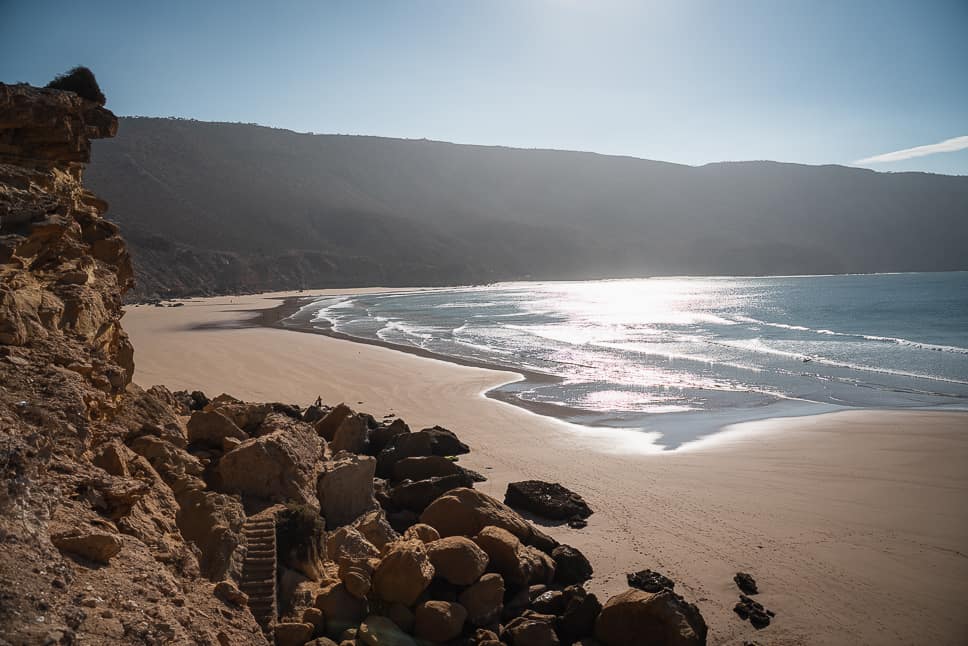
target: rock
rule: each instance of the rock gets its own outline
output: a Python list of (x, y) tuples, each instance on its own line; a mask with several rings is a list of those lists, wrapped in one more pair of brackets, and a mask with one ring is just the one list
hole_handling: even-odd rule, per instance
[(388, 544), (399, 539), (399, 535), (390, 525), (383, 510), (378, 508), (365, 513), (356, 520), (353, 525), (366, 539), (382, 552)]
[(230, 419), (217, 410), (210, 410), (206, 411), (196, 411), (192, 413), (187, 425), (189, 443), (198, 443), (213, 447), (221, 447), (224, 439), (231, 438), (242, 442), (250, 437)]
[(325, 408), (314, 404), (307, 407), (302, 416), (302, 420), (308, 423), (314, 423), (322, 419), (328, 412)]
[(747, 595), (754, 595), (758, 593), (757, 583), (751, 574), (742, 572), (738, 572), (734, 577), (734, 581), (741, 591), (742, 592)]
[(558, 590), (547, 590), (533, 599), (530, 604), (530, 609), (542, 614), (558, 615), (564, 610), (564, 596), (562, 591)]
[(462, 632), (463, 625), (467, 617), (467, 611), (458, 603), (431, 600), (420, 604), (416, 608), (414, 629), (415, 635), (419, 638), (434, 642), (445, 642), (455, 638)]
[(555, 563), (555, 582), (564, 585), (569, 585), (581, 583), (591, 578), (593, 574), (593, 569), (587, 558), (578, 549), (565, 545), (560, 545), (552, 550), (551, 556)]
[(422, 512), (435, 500), (445, 493), (451, 490), (472, 485), (470, 481), (465, 474), (461, 473), (442, 477), (435, 477), (414, 482), (405, 481), (392, 488), (389, 493), (392, 505), (418, 513)]
[(315, 606), (322, 611), (326, 622), (326, 634), (334, 639), (340, 635), (349, 628), (356, 628), (368, 613), (368, 603), (364, 600), (355, 597), (348, 592), (342, 583), (332, 584), (322, 589), (315, 599)]
[(465, 443), (461, 442), (453, 432), (445, 428), (438, 426), (421, 430), (419, 433), (424, 434), (430, 437), (433, 455), (442, 456), (453, 456), (470, 453), (470, 449)]
[(368, 428), (365, 420), (358, 415), (347, 415), (339, 425), (334, 433), (331, 447), (334, 453), (340, 451), (347, 451), (353, 453), (363, 453), (366, 447), (367, 442)]
[(201, 391), (191, 391), (189, 395), (190, 399), (190, 410), (202, 410), (210, 403), (210, 399)]
[(473, 584), (460, 594), (459, 601), (466, 609), (468, 613), (468, 620), (473, 624), (479, 626), (487, 626), (495, 622), (500, 618), (503, 608), (503, 602), (505, 591), (504, 581), (500, 574), (493, 573), (483, 574), (477, 582)]
[(368, 646), (417, 646), (416, 641), (408, 635), (395, 623), (388, 617), (376, 615), (370, 615), (361, 623), (357, 632), (357, 642), (361, 641)]
[(290, 622), (288, 623), (278, 623), (274, 625), (273, 630), (276, 646), (302, 646), (311, 639), (314, 627), (312, 624)]
[(248, 595), (240, 590), (235, 583), (229, 580), (223, 580), (216, 584), (213, 591), (215, 596), (231, 604), (242, 607), (246, 606), (248, 602)]
[(430, 560), (434, 567), (436, 575), (456, 585), (465, 586), (472, 584), (484, 573), (489, 560), (487, 554), (471, 540), (464, 537), (456, 536), (441, 539), (427, 544), (427, 552)]
[(374, 591), (378, 597), (388, 602), (397, 602), (406, 605), (412, 605), (434, 577), (434, 568), (427, 555), (426, 545), (419, 541), (400, 541), (393, 544), (387, 554), (380, 563), (373, 578)]
[(556, 632), (561, 642), (565, 644), (570, 644), (593, 635), (596, 620), (603, 607), (594, 594), (589, 593), (579, 585), (567, 586), (562, 592), (563, 596), (563, 606), (556, 623)]
[(50, 539), (54, 546), (61, 550), (81, 557), (94, 562), (105, 564), (122, 550), (123, 542), (117, 535), (98, 530), (87, 528), (77, 528), (60, 531), (50, 535)]
[(674, 589), (675, 583), (667, 577), (650, 569), (646, 569), (638, 572), (627, 574), (627, 582), (629, 586), (646, 592), (655, 593), (665, 589), (670, 591)]
[(416, 539), (428, 544), (439, 539), (440, 536), (436, 529), (426, 524), (418, 523), (411, 526), (403, 533), (403, 540), (412, 540)]
[(442, 537), (459, 535), (474, 536), (487, 526), (499, 527), (508, 531), (520, 539), (527, 540), (533, 534), (530, 525), (519, 515), (508, 507), (487, 495), (470, 488), (452, 489), (437, 499), (422, 512), (420, 522), (435, 527)]
[(740, 600), (734, 607), (734, 612), (742, 619), (748, 619), (753, 626), (758, 630), (765, 628), (771, 623), (771, 618), (775, 616), (773, 612), (764, 608), (762, 604), (751, 599), (748, 596), (740, 594)]
[(555, 616), (528, 611), (512, 620), (505, 626), (505, 631), (510, 646), (556, 646), (560, 643), (554, 630)]
[(580, 496), (557, 483), (550, 483), (534, 480), (509, 483), (507, 489), (504, 502), (511, 507), (528, 511), (542, 517), (555, 520), (567, 520), (573, 518), (584, 519), (591, 515), (592, 511)]
[(432, 439), (429, 434), (417, 433), (401, 433), (391, 438), (384, 449), (377, 455), (377, 473), (380, 477), (391, 478), (394, 466), (397, 462), (410, 457), (420, 457), (433, 455)]
[(185, 539), (191, 541), (199, 551), (199, 567), (204, 575), (214, 580), (224, 577), (241, 561), (237, 549), (242, 540), (241, 533), (245, 517), (243, 506), (237, 499), (221, 493), (193, 488), (188, 488), (176, 497), (179, 507), (176, 514), (176, 520), (179, 531)]
[(408, 633), (412, 632), (415, 618), (413, 612), (405, 605), (398, 603), (394, 603), (389, 606), (386, 611), (387, 617), (391, 619), (401, 630)]
[(400, 419), (396, 419), (388, 424), (381, 425), (371, 431), (369, 439), (369, 451), (371, 455), (378, 455), (395, 437), (406, 433), (410, 433), (410, 429), (404, 421)]
[(474, 538), (474, 542), (488, 555), (490, 562), (490, 569), (502, 575), (506, 583), (514, 585), (525, 585), (550, 581), (549, 574), (553, 577), (554, 563), (550, 558), (533, 548), (523, 545), (517, 537), (502, 528), (489, 526), (483, 529)]
[(341, 403), (331, 410), (321, 419), (314, 424), (315, 429), (319, 436), (323, 438), (329, 442), (333, 441), (336, 431), (345, 419), (357, 414), (344, 403)]
[(231, 437), (223, 438), (221, 447), (224, 453), (231, 451), (241, 445), (241, 440)]
[(351, 523), (364, 513), (375, 508), (377, 504), (374, 497), (373, 480), (376, 462), (372, 457), (361, 456), (346, 452), (340, 452), (323, 465), (323, 469), (317, 482), (317, 492), (321, 513), (326, 519), (329, 527), (338, 527)]
[(302, 615), (302, 623), (313, 624), (313, 634), (316, 635), (321, 634), (325, 632), (325, 617), (320, 609), (313, 607), (304, 608)]
[(606, 646), (700, 646), (706, 643), (707, 627), (698, 609), (670, 590), (664, 590), (654, 593), (631, 589), (608, 600), (596, 621), (595, 637)]
[(443, 477), (455, 475), (460, 476), (464, 475), (463, 469), (451, 460), (441, 456), (433, 455), (429, 456), (410, 457), (397, 461), (392, 468), (392, 479), (396, 481), (409, 480), (418, 481), (436, 477)]
[(567, 524), (570, 528), (575, 529), (582, 529), (587, 527), (587, 521), (583, 519), (579, 518), (572, 518), (568, 520)]
[(223, 456), (218, 463), (217, 470), (222, 490), (269, 501), (282, 502), (294, 501), (315, 508), (319, 505), (315, 490), (318, 458), (321, 452), (320, 440), (310, 432), (298, 432), (276, 431), (264, 436), (245, 440), (236, 448)]

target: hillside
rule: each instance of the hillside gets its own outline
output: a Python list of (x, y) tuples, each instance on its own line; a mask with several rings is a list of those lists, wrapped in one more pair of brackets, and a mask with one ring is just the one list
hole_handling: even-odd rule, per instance
[(770, 162), (725, 163), (694, 167), (631, 158), (562, 151), (526, 150), (356, 136), (302, 134), (259, 126), (148, 118), (123, 118), (117, 138), (97, 142), (87, 182), (112, 205), (109, 217), (124, 227), (134, 257), (138, 297), (335, 286), (463, 284), (512, 279), (697, 274), (784, 274), (968, 269), (968, 178), (914, 173), (888, 174), (837, 166), (808, 166)]

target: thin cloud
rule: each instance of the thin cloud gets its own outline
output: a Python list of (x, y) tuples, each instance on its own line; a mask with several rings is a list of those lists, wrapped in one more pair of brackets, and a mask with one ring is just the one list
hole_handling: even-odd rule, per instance
[(893, 162), (945, 152), (954, 152), (968, 148), (968, 136), (960, 136), (932, 144), (924, 145), (882, 154), (858, 160), (854, 163), (858, 165), (878, 163)]

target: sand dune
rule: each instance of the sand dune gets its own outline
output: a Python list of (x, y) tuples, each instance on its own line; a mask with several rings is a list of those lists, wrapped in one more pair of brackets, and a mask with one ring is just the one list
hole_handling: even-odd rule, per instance
[[(136, 382), (144, 386), (161, 382), (175, 389), (202, 389), (211, 395), (226, 392), (250, 400), (275, 400), (307, 404), (319, 395), (329, 403), (343, 401), (376, 415), (395, 413), (414, 426), (441, 424), (457, 432), (474, 450), (461, 461), (491, 478), (480, 489), (500, 498), (508, 481), (529, 478), (556, 480), (582, 494), (596, 512), (585, 530), (551, 527), (550, 534), (585, 551), (597, 571), (590, 587), (604, 597), (625, 588), (624, 573), (648, 567), (674, 578), (679, 592), (698, 603), (710, 627), (711, 644), (740, 644), (752, 638), (767, 644), (963, 644), (968, 642), (968, 617), (963, 610), (968, 587), (968, 413), (860, 411), (743, 424), (675, 452), (656, 453), (647, 434), (578, 427), (482, 396), (485, 390), (518, 377), (513, 373), (460, 366), (373, 346), (277, 329), (231, 326), (250, 310), (270, 308), (279, 303), (268, 295), (190, 301), (180, 308), (131, 307), (123, 322), (136, 347)], [(760, 633), (731, 613), (739, 593), (730, 579), (737, 570), (751, 571), (761, 585), (758, 600), (778, 614), (773, 624)], [(226, 324), (220, 329), (194, 329), (200, 325)]]

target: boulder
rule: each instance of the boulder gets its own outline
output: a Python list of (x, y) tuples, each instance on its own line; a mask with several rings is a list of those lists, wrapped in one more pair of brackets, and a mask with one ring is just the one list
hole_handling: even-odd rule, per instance
[(525, 542), (532, 534), (532, 528), (520, 515), (493, 498), (473, 489), (465, 488), (457, 488), (449, 491), (437, 499), (424, 510), (420, 517), (420, 522), (434, 527), (443, 537), (459, 535), (474, 536), (487, 526), (501, 527)]
[(700, 646), (706, 643), (707, 626), (697, 608), (670, 590), (664, 590), (654, 593), (631, 589), (608, 600), (598, 618), (595, 627), (595, 638), (606, 646)]
[(216, 584), (213, 591), (215, 596), (230, 604), (242, 607), (247, 605), (248, 601), (248, 595), (240, 590), (232, 580), (223, 580)]
[(321, 513), (326, 519), (329, 527), (338, 527), (351, 523), (364, 513), (378, 506), (374, 497), (373, 479), (376, 462), (372, 457), (358, 455), (346, 452), (340, 452), (324, 464), (316, 488)]
[(376, 615), (369, 615), (359, 627), (357, 633), (357, 641), (370, 646), (417, 646), (416, 641), (408, 635), (395, 623), (388, 617)]
[(377, 596), (387, 602), (397, 602), (408, 606), (413, 604), (431, 581), (434, 575), (434, 568), (429, 559), (425, 545), (419, 541), (398, 541), (391, 546), (389, 551), (380, 563), (373, 577), (373, 587)]
[(461, 473), (440, 477), (434, 477), (414, 482), (410, 481), (405, 481), (392, 488), (389, 493), (391, 504), (396, 507), (420, 513), (435, 500), (445, 493), (454, 489), (471, 486), (472, 483), (465, 474)]
[(273, 631), (276, 646), (302, 646), (312, 638), (314, 626), (308, 623), (285, 622), (274, 624)]
[(436, 529), (426, 524), (418, 523), (409, 527), (404, 533), (402, 537), (405, 540), (412, 540), (416, 539), (428, 544), (439, 539), (440, 536)]
[(474, 542), (488, 555), (490, 562), (490, 569), (502, 575), (507, 584), (523, 586), (532, 583), (545, 583), (550, 581), (554, 573), (554, 561), (536, 549), (523, 545), (518, 538), (506, 530), (498, 527), (487, 526), (474, 537)]
[(529, 611), (509, 621), (505, 627), (505, 634), (510, 646), (556, 646), (560, 643), (554, 630), (555, 619), (554, 615), (547, 615)]
[(396, 436), (411, 432), (408, 426), (402, 419), (395, 419), (391, 423), (381, 425), (371, 431), (369, 439), (369, 451), (371, 455), (378, 455)]
[(552, 551), (551, 556), (555, 563), (555, 582), (564, 585), (569, 585), (581, 583), (591, 578), (593, 574), (593, 569), (587, 558), (578, 549), (565, 545), (560, 545)]
[(194, 411), (187, 424), (188, 442), (200, 444), (212, 447), (222, 447), (224, 439), (230, 438), (243, 441), (250, 437), (230, 419), (217, 410)]
[(237, 549), (242, 540), (241, 533), (245, 518), (243, 506), (236, 498), (213, 491), (190, 488), (176, 496), (177, 505), (176, 522), (179, 530), (184, 539), (192, 542), (199, 551), (199, 566), (202, 574), (213, 580), (218, 580), (239, 569), (242, 564)]
[(558, 615), (564, 610), (564, 593), (560, 590), (548, 589), (531, 600), (530, 609), (542, 614)]
[(121, 538), (114, 534), (91, 528), (73, 528), (51, 533), (50, 540), (61, 551), (76, 555), (93, 562), (105, 564), (113, 557), (119, 553), (123, 545)]
[(398, 461), (392, 466), (392, 480), (397, 481), (408, 480), (417, 481), (437, 477), (441, 477), (464, 474), (463, 469), (453, 461), (441, 456), (432, 455), (405, 458)]
[(356, 413), (344, 403), (340, 403), (314, 424), (315, 429), (319, 436), (330, 442), (334, 439), (335, 433), (344, 420), (352, 416), (356, 416)]
[(493, 573), (483, 574), (478, 581), (474, 583), (461, 593), (458, 600), (468, 613), (468, 621), (477, 626), (485, 626), (493, 624), (500, 618), (503, 608), (503, 602), (505, 591), (504, 581), (500, 574)]
[(368, 604), (366, 600), (357, 598), (348, 592), (344, 585), (340, 584), (331, 584), (320, 591), (315, 600), (315, 606), (322, 611), (326, 622), (326, 634), (334, 639), (348, 629), (357, 627), (368, 613)]
[(438, 426), (421, 430), (419, 433), (430, 437), (433, 455), (442, 456), (453, 456), (470, 453), (470, 449), (465, 443), (461, 442), (453, 432), (445, 428)]
[(334, 432), (331, 447), (333, 452), (346, 451), (353, 453), (363, 453), (366, 447), (367, 442), (368, 428), (365, 420), (358, 415), (348, 415), (341, 422)]
[(386, 614), (403, 632), (412, 633), (414, 622), (414, 613), (406, 606), (399, 603), (389, 604), (389, 606), (386, 610)]
[(463, 625), (467, 617), (467, 612), (460, 604), (451, 602), (430, 600), (416, 606), (414, 632), (418, 638), (434, 642), (445, 642), (455, 638), (462, 632)]
[(596, 618), (597, 618), (603, 607), (594, 594), (589, 593), (582, 587), (578, 585), (567, 586), (562, 592), (563, 607), (558, 616), (555, 629), (560, 641), (565, 644), (571, 644), (587, 637), (591, 637), (594, 632)]
[(390, 525), (386, 518), (386, 515), (383, 509), (377, 508), (365, 513), (356, 520), (353, 525), (363, 536), (379, 550), (383, 552), (387, 545), (392, 542), (399, 539), (399, 535)]
[(734, 581), (740, 590), (747, 595), (754, 595), (758, 594), (758, 589), (757, 584), (754, 578), (751, 574), (743, 572), (738, 572), (734, 577)]
[(459, 536), (443, 538), (427, 544), (427, 552), (430, 560), (434, 567), (436, 575), (455, 585), (466, 586), (475, 582), (484, 572), (488, 563), (488, 556), (479, 546), (469, 539)]
[(384, 449), (377, 456), (377, 472), (381, 477), (391, 478), (394, 466), (397, 462), (410, 457), (419, 457), (433, 455), (432, 439), (429, 434), (417, 433), (401, 433), (391, 438)]
[(318, 459), (322, 450), (319, 439), (311, 433), (277, 431), (261, 437), (249, 439), (221, 458), (216, 467), (222, 490), (274, 502), (286, 502), (293, 501), (315, 508), (319, 505), (315, 490)]
[(673, 590), (676, 585), (672, 580), (658, 572), (649, 569), (645, 569), (634, 573), (627, 574), (627, 582), (629, 586), (646, 592), (654, 593), (664, 589)]
[(508, 484), (504, 502), (511, 507), (524, 510), (545, 518), (556, 520), (567, 520), (573, 518), (584, 519), (591, 515), (592, 511), (580, 496), (557, 483), (550, 483), (536, 480), (520, 481)]

